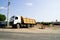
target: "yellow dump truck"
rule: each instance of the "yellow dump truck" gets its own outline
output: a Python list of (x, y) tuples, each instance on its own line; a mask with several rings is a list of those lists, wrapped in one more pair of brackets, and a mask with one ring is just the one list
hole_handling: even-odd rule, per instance
[(28, 27), (29, 28), (34, 26), (35, 24), (36, 26), (36, 22), (35, 19), (27, 18), (20, 16), (12, 16), (10, 19), (10, 24), (11, 24), (13, 28), (15, 28), (20, 27), (18, 28), (23, 27)]

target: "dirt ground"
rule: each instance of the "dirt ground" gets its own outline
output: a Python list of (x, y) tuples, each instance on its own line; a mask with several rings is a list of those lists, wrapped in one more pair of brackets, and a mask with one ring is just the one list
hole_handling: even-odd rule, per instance
[(56, 30), (60, 30), (60, 25), (47, 25), (38, 24), (32, 28), (43, 29), (47, 29)]
[(35, 33), (60, 33), (60, 26), (52, 26), (54, 27), (50, 26), (45, 26), (44, 24), (44, 28), (41, 28), (41, 25), (37, 25), (31, 28), (25, 28), (13, 29), (1, 28), (0, 29), (0, 33), (1, 31), (12, 32), (22, 32)]
[(14, 32), (22, 32), (35, 33), (60, 33), (60, 25), (56, 26), (58, 25), (51, 26), (41, 25), (37, 24), (39, 25), (35, 25), (34, 27), (30, 28), (21, 28), (17, 29), (16, 27), (16, 29), (8, 28), (0, 28), (0, 33), (1, 31)]

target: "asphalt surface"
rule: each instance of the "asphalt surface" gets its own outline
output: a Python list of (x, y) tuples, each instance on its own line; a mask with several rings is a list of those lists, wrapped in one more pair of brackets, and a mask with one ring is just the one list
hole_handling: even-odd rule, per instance
[(60, 40), (60, 34), (56, 34), (58, 33), (54, 34), (56, 33), (51, 34), (53, 33), (28, 33), (16, 32), (0, 32), (0, 40)]

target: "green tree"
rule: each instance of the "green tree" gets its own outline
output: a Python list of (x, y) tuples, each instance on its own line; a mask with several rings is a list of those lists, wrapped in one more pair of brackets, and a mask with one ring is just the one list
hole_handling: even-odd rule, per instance
[(6, 16), (4, 14), (0, 14), (0, 21), (5, 21), (6, 20)]

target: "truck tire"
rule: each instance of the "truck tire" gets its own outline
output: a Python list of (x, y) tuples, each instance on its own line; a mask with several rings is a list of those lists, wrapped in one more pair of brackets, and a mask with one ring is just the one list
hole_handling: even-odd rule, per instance
[(18, 24), (16, 25), (18, 29), (20, 28), (20, 24)]

